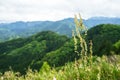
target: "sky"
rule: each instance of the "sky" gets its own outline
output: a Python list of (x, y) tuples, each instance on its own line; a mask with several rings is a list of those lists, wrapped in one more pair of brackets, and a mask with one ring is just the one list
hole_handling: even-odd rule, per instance
[(92, 17), (98, 16), (111, 17), (120, 17), (120, 0), (0, 0), (0, 21), (39, 21), (39, 20), (43, 21), (47, 20), (54, 21), (59, 20), (70, 17), (74, 17), (74, 15), (80, 13), (83, 18), (86, 19)]

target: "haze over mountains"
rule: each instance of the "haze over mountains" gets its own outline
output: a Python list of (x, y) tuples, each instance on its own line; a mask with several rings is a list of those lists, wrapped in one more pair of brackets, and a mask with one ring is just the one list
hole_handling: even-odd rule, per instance
[[(10, 40), (13, 39), (21, 37), (27, 37), (39, 32), (44, 31), (48, 31), (48, 30), (56, 32), (63, 35), (67, 35), (67, 36), (71, 37), (72, 33), (72, 31), (74, 28), (74, 18), (68, 18), (66, 19), (65, 19), (57, 21), (37, 21), (25, 22), (21, 21), (10, 23), (1, 23), (0, 26), (0, 41)], [(85, 20), (83, 20), (84, 24), (89, 28), (90, 28), (97, 25), (102, 24), (120, 24), (120, 18), (116, 18), (100, 17), (95, 17)]]

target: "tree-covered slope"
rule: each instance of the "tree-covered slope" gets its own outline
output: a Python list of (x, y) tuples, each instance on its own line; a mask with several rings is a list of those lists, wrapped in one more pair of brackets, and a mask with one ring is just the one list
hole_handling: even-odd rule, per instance
[[(19, 39), (8, 41), (9, 42), (0, 43), (0, 71), (4, 71), (9, 69), (10, 65), (12, 69), (16, 71), (25, 72), (26, 68), (27, 70), (29, 65), (30, 66), (34, 67), (33, 64), (33, 62), (37, 64), (36, 62), (41, 61), (41, 60), (46, 54), (50, 52), (58, 49), (63, 46), (65, 42), (69, 40), (66, 36), (61, 36), (53, 32), (49, 31), (44, 31), (46, 32), (42, 32), (25, 39)], [(42, 66), (42, 61), (41, 63), (37, 65), (40, 69), (41, 64)]]
[(89, 30), (88, 31), (88, 35), (87, 36), (88, 40), (93, 40), (93, 50), (95, 55), (100, 55), (113, 53), (110, 51), (112, 51), (113, 45), (114, 44), (119, 40), (120, 40), (120, 25), (106, 24), (100, 24), (102, 25), (98, 25), (94, 27)]

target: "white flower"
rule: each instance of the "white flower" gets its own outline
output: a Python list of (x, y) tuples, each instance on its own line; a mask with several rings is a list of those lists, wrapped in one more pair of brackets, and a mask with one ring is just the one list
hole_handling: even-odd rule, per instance
[(53, 76), (53, 80), (56, 80), (55, 76), (54, 78)]

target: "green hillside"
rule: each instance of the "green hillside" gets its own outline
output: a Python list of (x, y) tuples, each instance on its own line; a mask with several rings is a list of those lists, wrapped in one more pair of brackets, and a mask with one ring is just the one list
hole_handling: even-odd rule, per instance
[[(100, 24), (102, 25), (98, 25), (88, 30), (88, 32), (87, 39), (89, 40), (93, 40), (93, 51), (95, 55), (100, 55), (100, 56), (104, 54), (104, 55), (107, 54), (105, 55), (114, 54), (113, 50), (113, 46), (116, 42), (120, 40), (120, 25), (108, 24)], [(118, 53), (117, 51), (117, 54), (120, 54), (120, 52)]]
[[(35, 75), (40, 75), (40, 73), (42, 77), (48, 75), (46, 74), (62, 74), (61, 72), (57, 72), (57, 70), (63, 70), (64, 73), (65, 71), (65, 75), (63, 79), (64, 80), (65, 79), (70, 80), (66, 77), (70, 77), (69, 72), (74, 75), (71, 77), (76, 78), (75, 75), (77, 76), (77, 74), (79, 71), (80, 70), (81, 77), (86, 80), (85, 75), (87, 76), (87, 70), (86, 72), (84, 69), (84, 68), (85, 67), (79, 68), (82, 64), (84, 66), (84, 64), (80, 58), (83, 56), (78, 56), (78, 54), (74, 52), (74, 40), (73, 38), (69, 38), (65, 36), (57, 34), (57, 33), (49, 31), (43, 31), (27, 38), (20, 38), (13, 40), (12, 40), (5, 42), (0, 43), (0, 72), (4, 72), (3, 73), (10, 70), (11, 69), (15, 72), (20, 72), (21, 74), (25, 74), (28, 69), (29, 68), (33, 70), (33, 71), (37, 69), (38, 73), (35, 73)], [(93, 66), (90, 65), (90, 61), (91, 59), (89, 56), (86, 60), (87, 63), (86, 64), (87, 68), (92, 67), (91, 70), (92, 72), (96, 72), (94, 74), (89, 72), (91, 74), (89, 76), (98, 74), (99, 70), (100, 69), (95, 68), (95, 66), (101, 66), (101, 70), (108, 69), (106, 73), (110, 74), (112, 77), (112, 75), (119, 76), (119, 71), (113, 68), (114, 62), (117, 62), (114, 64), (119, 65), (119, 55), (112, 56), (114, 55), (111, 54), (120, 54), (119, 52), (120, 50), (120, 26), (118, 25), (107, 24), (103, 24), (94, 27), (88, 30), (88, 35), (86, 36), (86, 40), (93, 40), (93, 53), (94, 55), (103, 56), (102, 58), (95, 56), (93, 56), (93, 60), (92, 60), (94, 64)], [(55, 72), (52, 70), (54, 73), (48, 71), (48, 73), (45, 71), (44, 70), (45, 75), (44, 76), (41, 72), (39, 73), (44, 65), (44, 64), (48, 66), (47, 63), (45, 63), (43, 62), (47, 62), (51, 68), (55, 67)], [(77, 65), (79, 70), (74, 70), (74, 65)], [(112, 65), (109, 64), (109, 59), (112, 60)], [(117, 72), (110, 73), (109, 70), (113, 70), (114, 72), (114, 70)], [(113, 55), (111, 56), (105, 56), (105, 57), (102, 55)], [(61, 77), (57, 77), (59, 80), (63, 78)], [(77, 60), (79, 64), (80, 63), (79, 65), (75, 62)], [(79, 46), (79, 41), (77, 44), (78, 48)], [(94, 79), (93, 76), (89, 79)], [(105, 73), (104, 72), (103, 78), (106, 78), (104, 77)], [(34, 75), (34, 74), (34, 72), (30, 74)], [(109, 68), (108, 66), (111, 66), (110, 69)], [(95, 76), (95, 80), (96, 78), (98, 76)], [(14, 73), (13, 76), (15, 76)], [(28, 78), (27, 75), (26, 78)], [(79, 50), (81, 49), (80, 47)], [(88, 52), (89, 54), (89, 49)], [(100, 64), (102, 65), (97, 65)], [(28, 71), (27, 74), (29, 73)], [(105, 59), (105, 63), (104, 61)]]
[[(42, 62), (40, 62), (46, 55), (47, 54), (52, 51), (54, 51), (58, 49), (63, 46), (66, 42), (66, 41), (70, 41), (69, 40), (66, 36), (61, 36), (55, 33), (50, 31), (45, 31), (47, 32), (42, 32), (25, 39), (19, 39), (8, 41), (9, 42), (0, 43), (0, 64), (1, 62), (0, 67), (0, 71), (8, 70), (10, 66), (11, 66), (13, 70), (22, 72), (26, 72), (25, 71), (28, 67), (29, 66), (36, 69), (39, 68), (42, 64)], [(38, 67), (36, 67), (37, 65)]]

